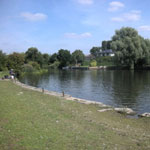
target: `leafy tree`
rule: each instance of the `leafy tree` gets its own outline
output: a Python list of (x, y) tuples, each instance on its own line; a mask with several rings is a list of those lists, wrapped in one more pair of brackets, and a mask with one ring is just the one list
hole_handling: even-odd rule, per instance
[[(121, 28), (120, 30), (116, 30), (115, 34), (112, 38), (111, 48), (115, 51), (115, 54), (117, 62), (123, 65), (127, 66), (131, 69), (134, 69), (135, 66), (141, 58), (141, 60), (143, 59), (144, 47), (144, 42), (140, 36), (139, 36), (137, 31), (133, 28), (127, 27), (125, 28)], [(146, 45), (145, 48), (146, 50)]]
[(83, 62), (85, 58), (85, 57), (82, 51), (80, 50), (75, 50), (72, 54), (72, 63), (74, 64), (78, 64), (79, 63), (83, 64)]
[(42, 68), (43, 63), (44, 59), (43, 61), (43, 56), (42, 55), (38, 50), (37, 48), (33, 47), (32, 47), (28, 49), (25, 54), (26, 55), (25, 60), (26, 58), (26, 62), (33, 61), (38, 63), (38, 65), (39, 63)]
[(14, 70), (17, 75), (17, 76), (21, 74), (22, 68), (24, 64), (24, 59), (23, 55), (15, 52), (12, 54), (8, 55), (8, 59), (7, 64), (8, 69), (14, 69)]
[(34, 70), (40, 70), (40, 66), (37, 62), (31, 61), (27, 63), (32, 66)]
[(2, 71), (6, 69), (6, 65), (7, 59), (6, 54), (1, 51), (3, 50), (0, 50), (0, 71)]
[(102, 41), (102, 50), (112, 49), (111, 48), (111, 42), (113, 41), (109, 40), (111, 41)]
[(101, 50), (101, 47), (93, 47), (90, 51), (90, 52), (95, 58), (98, 57)]
[(71, 58), (71, 56), (70, 51), (62, 49), (60, 49), (58, 53), (58, 57), (57, 57), (60, 63), (59, 67), (61, 68), (66, 66), (70, 64)]
[(55, 54), (51, 55), (50, 59), (49, 57), (49, 62), (52, 63), (53, 63), (58, 60), (57, 57), (57, 53), (53, 53)]
[(43, 63), (44, 65), (48, 65), (50, 57), (46, 52), (44, 55), (43, 53)]
[(102, 41), (102, 50), (106, 50), (107, 48), (107, 41)]
[(57, 59), (56, 61), (49, 65), (49, 68), (52, 69), (57, 69), (59, 67), (60, 63)]

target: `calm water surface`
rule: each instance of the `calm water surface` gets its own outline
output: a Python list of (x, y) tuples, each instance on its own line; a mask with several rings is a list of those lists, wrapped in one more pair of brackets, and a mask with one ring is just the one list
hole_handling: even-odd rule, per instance
[(65, 93), (75, 97), (101, 102), (105, 104), (111, 105), (117, 107), (128, 107), (133, 109), (139, 113), (148, 112), (150, 112), (150, 71), (133, 71), (99, 70), (65, 70), (61, 71), (57, 70), (53, 70), (48, 73), (40, 75), (36, 75), (30, 74), (26, 75), (20, 79), (20, 81), (26, 84), (38, 87), (44, 88), (51, 91), (61, 92), (64, 91)]

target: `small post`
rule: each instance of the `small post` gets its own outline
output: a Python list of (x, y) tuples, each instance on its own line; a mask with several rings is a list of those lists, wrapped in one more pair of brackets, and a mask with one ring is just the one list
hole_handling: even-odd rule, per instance
[(64, 95), (64, 91), (62, 91), (62, 95), (64, 98), (65, 93)]
[(44, 93), (44, 88), (42, 88), (42, 92)]

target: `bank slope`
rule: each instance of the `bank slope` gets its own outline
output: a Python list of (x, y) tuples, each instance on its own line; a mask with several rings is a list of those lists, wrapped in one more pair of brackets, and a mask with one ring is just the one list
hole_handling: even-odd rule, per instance
[(86, 149), (90, 150), (113, 149), (136, 149), (143, 150), (150, 149), (150, 119), (146, 118), (138, 119), (130, 119), (126, 117), (115, 112), (105, 112), (101, 113), (97, 111), (99, 108), (95, 105), (87, 105), (72, 101), (68, 101), (62, 98), (43, 94), (42, 92), (38, 92), (26, 89), (16, 85), (10, 81), (0, 81), (0, 149), (5, 150), (13, 149), (18, 150), (50, 150), (48, 149), (57, 150), (75, 150)]

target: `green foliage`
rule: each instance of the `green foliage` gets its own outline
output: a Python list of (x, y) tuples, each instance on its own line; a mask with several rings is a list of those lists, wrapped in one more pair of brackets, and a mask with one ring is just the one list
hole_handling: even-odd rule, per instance
[(85, 57), (82, 51), (80, 50), (75, 50), (72, 54), (71, 60), (73, 64), (79, 64), (77, 63), (83, 64), (83, 62), (85, 58)]
[(91, 68), (92, 67), (96, 67), (97, 65), (97, 61), (96, 60), (92, 60), (90, 63)]
[(57, 53), (55, 53), (52, 55), (51, 56), (49, 60), (49, 63), (53, 63), (58, 60), (57, 57)]
[(33, 72), (34, 69), (32, 65), (30, 64), (24, 64), (23, 67), (23, 72), (29, 72), (27, 73)]
[(113, 41), (102, 41), (102, 50), (112, 49), (111, 48), (111, 42)]
[(88, 61), (84, 61), (83, 64), (83, 66), (88, 67), (90, 64), (90, 62)]
[(99, 57), (96, 59), (98, 67), (99, 66), (113, 66), (114, 64), (114, 57), (108, 56), (102, 56), (104, 57)]
[(49, 63), (50, 56), (46, 53), (44, 53), (43, 56), (43, 65), (48, 65)]
[(95, 58), (98, 57), (101, 50), (101, 47), (94, 47), (90, 50), (90, 54), (94, 56)]
[(148, 47), (145, 43), (146, 42), (143, 38), (139, 36), (137, 31), (133, 28), (126, 27), (128, 28), (121, 28), (120, 30), (116, 30), (116, 32), (114, 36), (112, 38), (111, 48), (115, 51), (115, 58), (118, 64), (124, 65), (129, 67), (130, 69), (134, 69), (134, 68), (136, 65), (141, 63), (143, 66), (143, 62), (145, 65), (145, 60), (147, 56), (149, 56), (150, 51)]
[(24, 59), (23, 55), (15, 52), (12, 54), (8, 55), (7, 64), (8, 69), (11, 70), (9, 69), (14, 69), (15, 72), (18, 77), (21, 73), (22, 69), (22, 68), (24, 64)]
[(6, 54), (1, 51), (3, 50), (0, 50), (0, 71), (7, 70), (6, 68), (7, 58)]
[(59, 61), (55, 61), (54, 63), (49, 65), (49, 69), (56, 69), (60, 66), (60, 62)]
[(37, 48), (33, 47), (32, 47), (28, 49), (25, 54), (27, 56), (25, 58), (26, 62), (33, 61), (38, 63), (39, 65), (40, 63), (41, 68), (44, 62), (43, 55), (39, 52)]
[(58, 57), (57, 57), (60, 63), (59, 67), (61, 68), (66, 66), (70, 65), (71, 60), (71, 56), (70, 51), (62, 49), (60, 49), (58, 53)]
[(40, 70), (40, 66), (37, 62), (33, 61), (31, 61), (27, 63), (32, 66), (34, 69), (35, 70)]

